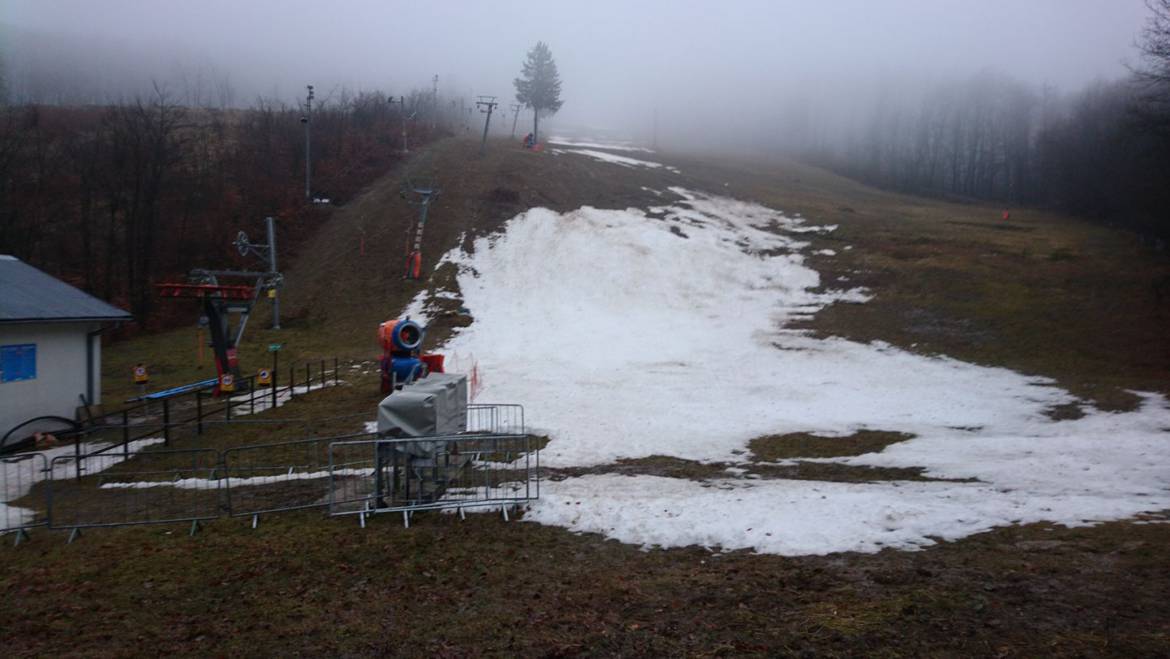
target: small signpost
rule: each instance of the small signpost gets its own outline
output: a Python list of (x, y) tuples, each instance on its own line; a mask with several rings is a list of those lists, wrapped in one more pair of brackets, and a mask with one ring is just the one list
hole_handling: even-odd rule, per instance
[(270, 386), (272, 381), (271, 372), (266, 368), (260, 368), (257, 373), (257, 384), (263, 386)]
[(230, 393), (235, 391), (235, 384), (233, 375), (229, 372), (225, 372), (220, 377), (219, 388), (221, 392), (226, 392)]
[(138, 363), (133, 370), (133, 382), (137, 385), (139, 397), (145, 400), (147, 386), (149, 379), (149, 374), (144, 364)]
[[(270, 380), (272, 403), (272, 408), (277, 408), (277, 379), (278, 355), (283, 346), (281, 343), (269, 343), (268, 350), (273, 356), (273, 363), (270, 375)], [(269, 382), (261, 382), (261, 384), (269, 384)]]

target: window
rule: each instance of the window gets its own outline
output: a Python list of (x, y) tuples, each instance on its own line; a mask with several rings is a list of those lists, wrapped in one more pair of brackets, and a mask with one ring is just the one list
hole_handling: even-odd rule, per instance
[(36, 379), (36, 344), (19, 344), (15, 345), (0, 345), (0, 382), (10, 382)]

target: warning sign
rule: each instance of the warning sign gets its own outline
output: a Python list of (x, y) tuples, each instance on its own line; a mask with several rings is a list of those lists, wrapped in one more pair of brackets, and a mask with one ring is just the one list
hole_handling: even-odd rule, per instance
[(145, 384), (149, 382), (149, 378), (147, 370), (142, 364), (138, 364), (133, 370), (133, 380), (135, 384)]
[(229, 373), (225, 373), (220, 376), (219, 390), (223, 392), (231, 392), (235, 391), (234, 377)]
[(272, 380), (271, 379), (271, 374), (269, 370), (265, 368), (260, 368), (257, 373), (257, 383), (260, 385), (270, 385)]

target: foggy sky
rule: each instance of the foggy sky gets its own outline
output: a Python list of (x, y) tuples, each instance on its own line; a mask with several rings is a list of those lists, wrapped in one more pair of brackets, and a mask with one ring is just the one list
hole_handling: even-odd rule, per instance
[[(795, 93), (812, 94), (880, 80), (929, 81), (995, 71), (1027, 82), (1074, 90), (1095, 79), (1122, 76), (1137, 57), (1133, 45), (1147, 15), (1142, 0), (1001, 0), (671, 1), (552, 0), (300, 2), (289, 0), (100, 0), (1, 0), (0, 25), (31, 36), (15, 42), (28, 53), (9, 53), (9, 59), (60, 57), (70, 67), (85, 67), (91, 76), (173, 79), (176, 71), (200, 69), (227, 72), (243, 105), (261, 94), (292, 101), (309, 81), (325, 91), (342, 86), (400, 92), (429, 85), (431, 74), (438, 74), (440, 91), (447, 95), (495, 94), (505, 103), (513, 101), (512, 81), (528, 48), (541, 39), (550, 45), (562, 74), (564, 107), (557, 121), (643, 131), (656, 110), (664, 124), (760, 116)], [(70, 54), (70, 47), (101, 54), (90, 58)], [(54, 44), (41, 52), (29, 44)]]

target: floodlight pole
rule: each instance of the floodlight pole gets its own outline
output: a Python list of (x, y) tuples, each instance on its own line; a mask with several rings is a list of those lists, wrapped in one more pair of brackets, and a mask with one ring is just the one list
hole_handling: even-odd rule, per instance
[(307, 94), (305, 106), (305, 114), (300, 118), (305, 127), (305, 198), (311, 200), (311, 137), (310, 132), (312, 105), (314, 97), (313, 85), (307, 85)]
[(438, 106), (437, 99), (437, 91), (438, 75), (434, 74), (432, 81), (431, 126), (432, 131), (436, 129), (437, 110)]
[(392, 96), (387, 100), (391, 105), (397, 102), (400, 106), (401, 131), (402, 143), (402, 154), (405, 155), (408, 153), (407, 142), (406, 117), (405, 110), (406, 110), (405, 101), (405, 97), (401, 96), (399, 101), (395, 101)]
[(514, 118), (512, 127), (511, 138), (514, 140), (516, 134), (516, 130), (519, 111), (523, 107), (519, 104), (511, 104), (510, 107), (514, 113)]
[(494, 109), (498, 104), (495, 96), (479, 96), (477, 101), (476, 106), (481, 108), (481, 113), (486, 113), (485, 124), (479, 153), (482, 157), (485, 151), (487, 134), (489, 129), (491, 116)]

